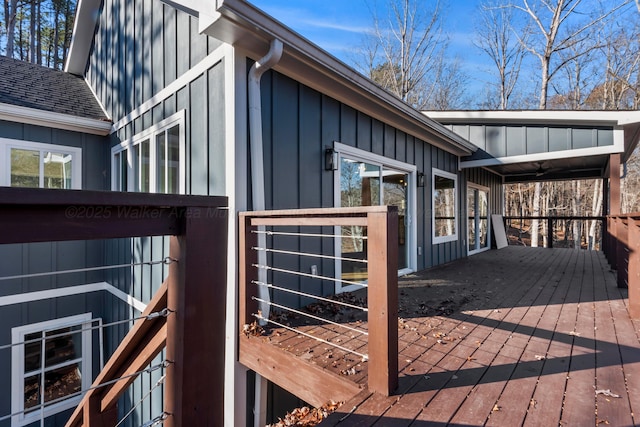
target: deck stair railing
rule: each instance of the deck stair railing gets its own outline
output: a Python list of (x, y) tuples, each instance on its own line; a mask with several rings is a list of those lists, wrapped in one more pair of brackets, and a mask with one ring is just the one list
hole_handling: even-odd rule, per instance
[[(605, 217), (599, 216), (504, 216), (506, 230), (510, 231), (510, 235), (521, 244), (525, 244), (525, 237), (530, 240), (530, 233), (532, 221), (537, 219), (539, 224), (539, 232), (544, 238), (539, 241), (539, 245), (543, 247), (543, 242), (547, 242), (544, 246), (549, 248), (558, 247), (565, 247), (589, 249), (600, 249), (602, 240)], [(578, 235), (580, 240), (576, 242), (574, 239), (574, 234)], [(593, 232), (593, 236), (591, 236), (591, 230), (594, 225)]]
[[(398, 353), (397, 284), (398, 216), (396, 207), (376, 206), (377, 207), (313, 209), (248, 212), (240, 214), (240, 301), (239, 316), (240, 330), (246, 332), (250, 325), (278, 328), (321, 341), (326, 348), (332, 346), (351, 353), (368, 365), (368, 389), (388, 395), (397, 387)], [(310, 403), (317, 398), (316, 390), (303, 384), (295, 385), (298, 377), (308, 381), (314, 374), (288, 369), (287, 360), (275, 354), (271, 364), (263, 362), (264, 357), (250, 350), (252, 339), (240, 339), (239, 359), (241, 363)], [(351, 312), (364, 314), (365, 322), (332, 321), (326, 312), (305, 309), (321, 303), (338, 305)], [(335, 330), (344, 330), (352, 340), (324, 338), (305, 332), (305, 325), (329, 325)], [(342, 300), (333, 295), (336, 286), (359, 290), (353, 294), (365, 294), (361, 300)], [(360, 248), (360, 256), (351, 256), (354, 245)], [(291, 317), (302, 320), (288, 322)], [(287, 366), (272, 366), (277, 363)]]
[(640, 213), (630, 213), (632, 214), (613, 215), (607, 216), (607, 229), (605, 245), (605, 254), (612, 268), (616, 270), (618, 287), (624, 288), (628, 288), (629, 308), (630, 316), (635, 319), (640, 319)]
[(169, 265), (168, 277), (88, 390), (68, 422), (66, 426), (114, 427), (118, 422), (117, 401), (137, 375), (150, 369), (145, 367), (165, 348), (163, 396), (163, 413), (151, 421), (168, 426), (224, 425), (224, 360), (228, 218), (227, 199), (221, 197), (13, 188), (0, 188), (0, 244), (112, 239), (149, 236), (170, 236)]

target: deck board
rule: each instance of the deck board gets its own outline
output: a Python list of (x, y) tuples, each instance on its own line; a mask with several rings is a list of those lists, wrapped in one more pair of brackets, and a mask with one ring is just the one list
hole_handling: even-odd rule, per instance
[[(489, 251), (440, 267), (400, 278), (399, 285), (399, 389), (390, 397), (367, 393), (366, 388), (367, 363), (321, 343), (281, 336), (271, 342), (317, 366), (330, 369), (335, 378), (345, 367), (356, 366), (361, 370), (350, 379), (363, 389), (320, 425), (337, 426), (368, 425), (399, 427), (431, 425), (436, 426), (499, 426), (512, 425), (543, 426), (600, 425), (625, 426), (639, 425), (640, 403), (640, 322), (629, 319), (627, 290), (617, 288), (614, 274), (601, 253), (563, 249), (539, 249), (510, 247), (499, 251)], [(366, 352), (365, 341), (341, 331), (338, 340)], [(334, 328), (315, 326), (312, 333), (334, 340), (338, 336)], [(595, 394), (606, 388), (620, 398)], [(326, 357), (327, 351), (332, 354), (333, 360)]]

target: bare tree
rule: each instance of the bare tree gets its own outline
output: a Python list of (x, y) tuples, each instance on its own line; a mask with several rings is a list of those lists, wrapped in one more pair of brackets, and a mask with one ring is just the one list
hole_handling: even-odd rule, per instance
[[(577, 16), (581, 12), (577, 9), (583, 0), (537, 0), (532, 8), (530, 0), (522, 0), (523, 5), (512, 5), (515, 9), (525, 13), (532, 22), (533, 27), (537, 28), (537, 32), (532, 33), (528, 40), (519, 37), (520, 43), (533, 55), (540, 60), (540, 82), (539, 109), (546, 109), (547, 105), (549, 84), (558, 71), (564, 68), (567, 63), (588, 52), (583, 50), (574, 50), (573, 54), (558, 58), (561, 52), (565, 52), (572, 47), (586, 43), (593, 38), (592, 32), (598, 24), (602, 23), (621, 8), (629, 4), (631, 0), (624, 0), (605, 12), (569, 28), (567, 23), (569, 18)], [(590, 49), (596, 49), (599, 45), (592, 45)]]
[(430, 9), (416, 0), (389, 0), (388, 17), (383, 19), (373, 11), (373, 32), (367, 36), (360, 53), (361, 60), (356, 62), (356, 66), (378, 84), (417, 109), (438, 108), (452, 108), (464, 91), (465, 77), (460, 67), (454, 66), (455, 60), (450, 60), (446, 55), (448, 41), (443, 29), (441, 1), (435, 1)]
[(16, 20), (17, 12), (17, 8), (18, 0), (4, 0), (4, 10), (5, 26), (7, 30), (7, 39), (5, 53), (6, 57), (13, 57), (14, 49), (14, 37)]
[(503, 7), (492, 1), (488, 1), (481, 5), (479, 19), (476, 25), (476, 36), (473, 43), (488, 56), (495, 67), (498, 81), (496, 83), (499, 102), (498, 109), (503, 110), (509, 108), (509, 101), (518, 81), (522, 63), (526, 51), (524, 47), (528, 42), (528, 29), (519, 30), (520, 34), (520, 43), (515, 37), (512, 22), (514, 9)]

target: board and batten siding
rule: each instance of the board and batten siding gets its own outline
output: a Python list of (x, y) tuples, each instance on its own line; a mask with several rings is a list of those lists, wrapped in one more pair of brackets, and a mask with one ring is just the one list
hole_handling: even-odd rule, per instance
[(534, 154), (595, 147), (610, 146), (614, 144), (612, 127), (579, 127), (528, 125), (512, 125), (466, 124), (448, 124), (447, 127), (476, 145), (482, 150), (463, 160), (473, 160), (483, 158), (488, 154), (497, 158), (511, 156)]
[[(117, 125), (115, 133), (111, 135), (107, 157), (110, 163), (111, 155), (110, 148), (130, 139), (177, 113), (184, 113), (185, 157), (181, 162), (184, 169), (186, 194), (203, 195), (225, 195), (225, 63), (228, 59), (222, 55), (200, 73), (189, 72), (193, 67), (211, 59), (216, 50), (224, 47), (220, 41), (198, 33), (198, 19), (158, 0), (103, 0), (86, 75), (87, 79), (110, 116)], [(144, 265), (107, 272), (105, 280), (129, 295), (145, 303), (149, 301), (163, 282), (168, 270), (166, 265)], [(164, 237), (142, 238), (112, 240), (106, 246), (105, 260), (109, 264), (155, 261), (161, 260), (168, 255), (168, 238)], [(162, 396), (160, 390), (140, 405), (128, 418), (125, 425), (139, 425), (162, 413)], [(143, 375), (132, 385), (129, 395), (121, 400), (119, 410), (121, 415), (127, 412), (131, 404), (139, 400), (163, 374), (156, 370), (152, 375)], [(134, 316), (139, 313), (116, 298), (107, 295), (104, 316), (114, 321)], [(128, 330), (128, 324), (112, 328), (105, 342), (107, 355), (114, 350)], [(167, 94), (167, 87), (173, 83), (175, 87), (174, 91)], [(158, 99), (152, 106), (150, 99)], [(112, 171), (109, 163), (109, 178)], [(160, 356), (153, 363), (161, 361)]]
[(103, 0), (86, 75), (87, 79), (110, 116), (115, 121), (128, 114), (172, 82), (177, 79), (221, 45), (221, 42), (213, 38), (198, 34), (198, 19), (184, 12), (176, 9), (158, 0)]
[[(99, 241), (71, 241), (0, 245), (0, 275), (4, 277), (21, 275), (29, 273), (68, 270), (104, 264), (104, 243)], [(82, 188), (89, 190), (108, 190), (108, 139), (96, 135), (8, 121), (0, 121), (0, 138), (10, 139), (80, 148), (82, 152)], [(92, 292), (21, 303), (0, 306), (0, 347), (11, 343), (11, 328), (90, 312), (95, 317), (101, 317), (105, 301), (106, 292)], [(7, 280), (2, 281), (0, 288), (0, 297), (50, 290), (105, 281), (101, 270), (60, 275)], [(11, 349), (1, 349), (0, 354), (0, 392), (0, 417), (11, 413)], [(66, 411), (51, 418), (57, 425), (65, 423), (70, 413)], [(93, 358), (94, 375), (99, 368), (98, 353)], [(0, 423), (0, 427), (11, 425), (10, 419)]]
[[(265, 175), (264, 179), (266, 209), (334, 207), (334, 172), (324, 170), (324, 150), (337, 142), (416, 166), (418, 171), (425, 174), (425, 186), (417, 189), (417, 246), (422, 247), (422, 254), (418, 256), (418, 270), (446, 263), (467, 254), (460, 240), (432, 245), (431, 194), (433, 168), (457, 174), (459, 189), (463, 182), (458, 171), (458, 157), (369, 116), (349, 106), (276, 72), (270, 71), (262, 77), (262, 102)], [(313, 244), (275, 235), (270, 243), (281, 249), (292, 250), (300, 249), (305, 252), (333, 254), (333, 243), (331, 239)], [(333, 261), (314, 259), (291, 260), (284, 257), (275, 257), (279, 267), (308, 272), (312, 264), (318, 264), (318, 274), (331, 276), (334, 272)], [(287, 304), (298, 305), (302, 302), (297, 296), (274, 296)], [(333, 293), (333, 283), (326, 282), (319, 293), (328, 294)], [(306, 285), (302, 279), (297, 290)]]

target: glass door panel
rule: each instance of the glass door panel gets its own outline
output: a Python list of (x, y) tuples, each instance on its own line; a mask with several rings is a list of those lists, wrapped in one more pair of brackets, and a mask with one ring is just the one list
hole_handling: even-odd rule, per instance
[(468, 222), (468, 244), (470, 250), (475, 249), (476, 245), (476, 226), (475, 217), (476, 209), (475, 205), (476, 201), (476, 192), (473, 188), (469, 188), (467, 196)]
[[(340, 167), (340, 206), (347, 207), (374, 206), (380, 204), (380, 167), (360, 161), (345, 158), (341, 158)], [(341, 227), (341, 257), (346, 259), (341, 260), (341, 279), (352, 281), (363, 281), (367, 279), (366, 264), (354, 260), (364, 260), (366, 256), (366, 229), (360, 226)]]
[(489, 219), (488, 196), (488, 191), (474, 187), (468, 186), (467, 191), (468, 245), (468, 253), (472, 254), (490, 246), (489, 235)]
[(408, 226), (407, 207), (407, 196), (408, 174), (404, 172), (384, 168), (383, 174), (383, 205), (398, 206), (398, 269), (408, 268), (408, 256), (407, 233)]

